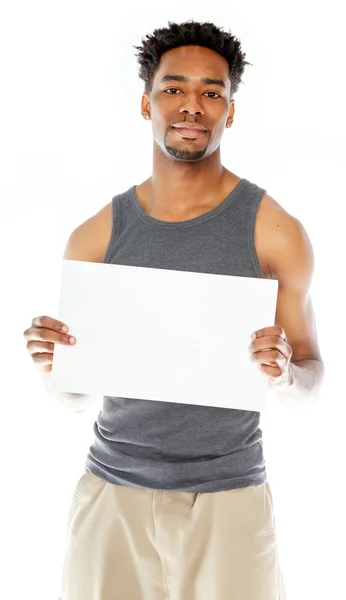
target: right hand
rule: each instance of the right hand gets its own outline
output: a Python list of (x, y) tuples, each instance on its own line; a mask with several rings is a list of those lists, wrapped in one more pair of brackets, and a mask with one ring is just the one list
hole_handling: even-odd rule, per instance
[(55, 344), (72, 345), (76, 345), (70, 343), (71, 336), (62, 331), (62, 327), (67, 326), (63, 323), (57, 320), (47, 316), (42, 316), (33, 318), (31, 327), (24, 331), (23, 335), (27, 342), (27, 349), (37, 367), (41, 373), (47, 373), (51, 372), (52, 368), (53, 357)]

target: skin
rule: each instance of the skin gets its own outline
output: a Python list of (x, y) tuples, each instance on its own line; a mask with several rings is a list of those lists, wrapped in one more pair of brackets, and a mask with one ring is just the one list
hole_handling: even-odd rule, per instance
[[(225, 168), (221, 162), (220, 144), (226, 128), (233, 124), (235, 108), (227, 60), (214, 52), (204, 47), (189, 46), (173, 49), (162, 56), (159, 68), (155, 75), (151, 92), (143, 94), (141, 106), (143, 118), (149, 115), (152, 123), (153, 139), (153, 175), (137, 188), (137, 194), (144, 210), (154, 218), (170, 221), (183, 221), (203, 214), (221, 203), (239, 181), (239, 177)], [(251, 358), (268, 378), (269, 386), (277, 390), (279, 383), (283, 389), (294, 385), (297, 391), (308, 393), (317, 389), (323, 380), (324, 368), (318, 344), (313, 308), (310, 297), (310, 288), (314, 267), (313, 248), (303, 225), (288, 213), (269, 195), (265, 195), (259, 208), (256, 221), (255, 245), (263, 271), (269, 277), (273, 275), (278, 278), (279, 286), (275, 325), (264, 327), (254, 333), (255, 337), (249, 348)], [(171, 127), (176, 122), (195, 122), (208, 128), (207, 134), (195, 140), (186, 140), (177, 135)], [(223, 85), (202, 83), (203, 78), (222, 80)], [(183, 76), (184, 80), (164, 80), (168, 75)]]
[[(220, 144), (226, 130), (228, 135), (234, 119), (234, 103), (227, 61), (215, 52), (199, 46), (189, 46), (173, 49), (162, 56), (150, 93), (143, 92), (141, 107), (143, 118), (150, 117), (153, 136), (153, 174), (136, 188), (138, 199), (144, 211), (154, 218), (169, 221), (185, 221), (208, 212), (224, 200), (241, 179), (221, 164)], [(268, 325), (257, 331), (249, 346), (250, 359), (256, 363), (267, 378), (269, 386), (278, 393), (282, 390), (308, 395), (319, 389), (324, 375), (324, 367), (318, 344), (314, 313), (310, 296), (310, 289), (314, 268), (313, 248), (303, 225), (270, 196), (265, 194), (258, 208), (255, 225), (255, 248), (265, 277), (277, 277), (279, 285), (275, 325)], [(102, 262), (110, 238), (112, 225), (112, 210), (110, 203), (77, 228), (71, 235), (65, 250), (64, 259)], [(54, 343), (67, 343), (52, 325), (53, 319), (37, 317), (24, 335), (28, 342), (28, 350), (41, 369), (50, 370)], [(207, 128), (207, 133), (196, 139), (183, 139), (170, 126), (184, 121), (201, 124)], [(167, 75), (183, 76), (185, 81), (162, 81)], [(223, 85), (202, 82), (203, 77), (221, 81)]]

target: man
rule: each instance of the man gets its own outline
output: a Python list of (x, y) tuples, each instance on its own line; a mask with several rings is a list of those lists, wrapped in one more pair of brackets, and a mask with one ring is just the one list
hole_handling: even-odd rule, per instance
[[(266, 474), (258, 412), (133, 399), (106, 397), (94, 426), (95, 440), (88, 453), (85, 472), (77, 484), (70, 511), (61, 600), (285, 600), (285, 591), (277, 553), (272, 496)], [(153, 134), (153, 172), (147, 180), (114, 197), (107, 206), (72, 232), (63, 258), (68, 259), (249, 277), (276, 278), (279, 286), (275, 325), (265, 323), (249, 343), (249, 359), (257, 362), (278, 400), (298, 405), (314, 398), (320, 387), (324, 369), (319, 349), (309, 290), (313, 274), (313, 250), (303, 226), (261, 188), (222, 166), (219, 146), (225, 130), (233, 125), (235, 95), (246, 64), (238, 39), (209, 23), (188, 22), (153, 31), (138, 49), (141, 78), (146, 82), (141, 107), (143, 118), (151, 122)], [(26, 334), (30, 353), (50, 370), (54, 342), (62, 342), (56, 321), (37, 317)], [(78, 409), (89, 404), (89, 399), (70, 394), (70, 404)], [(229, 373), (231, 386), (234, 365), (230, 364)]]

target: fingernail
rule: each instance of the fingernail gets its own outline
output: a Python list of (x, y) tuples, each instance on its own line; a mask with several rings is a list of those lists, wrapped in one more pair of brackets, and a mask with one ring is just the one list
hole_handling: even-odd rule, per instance
[(254, 340), (256, 338), (256, 334), (254, 333), (252, 333), (251, 338), (251, 340)]
[(68, 331), (68, 327), (67, 326), (63, 326), (61, 330), (62, 330), (62, 332), (66, 333)]
[(73, 344), (76, 342), (76, 338), (72, 337), (70, 337), (69, 341), (72, 345)]

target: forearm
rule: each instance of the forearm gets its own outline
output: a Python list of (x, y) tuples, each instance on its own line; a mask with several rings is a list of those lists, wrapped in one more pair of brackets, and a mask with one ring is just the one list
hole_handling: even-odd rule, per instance
[(274, 394), (278, 401), (293, 407), (297, 407), (308, 404), (314, 403), (318, 396), (321, 389), (324, 377), (324, 366), (322, 362), (314, 359), (305, 359), (290, 363), (290, 378), (288, 383), (284, 384), (269, 382), (269, 389)]

